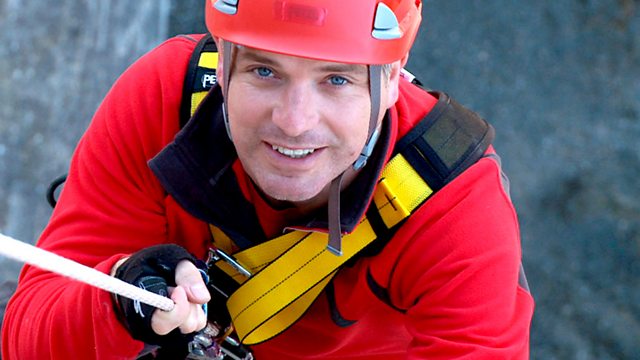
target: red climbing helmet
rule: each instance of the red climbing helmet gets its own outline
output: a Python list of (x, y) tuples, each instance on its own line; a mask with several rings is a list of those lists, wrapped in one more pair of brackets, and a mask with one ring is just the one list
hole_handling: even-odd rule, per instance
[(206, 0), (206, 24), (210, 33), (215, 36), (237, 44), (272, 52), (320, 60), (346, 63), (369, 64), (387, 64), (404, 58), (413, 44), (421, 19), (422, 0)]

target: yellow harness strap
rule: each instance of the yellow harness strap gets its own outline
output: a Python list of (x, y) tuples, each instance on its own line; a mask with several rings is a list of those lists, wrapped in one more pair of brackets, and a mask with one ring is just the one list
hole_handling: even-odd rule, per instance
[[(344, 263), (378, 237), (375, 233), (367, 218), (364, 218), (352, 233), (343, 237), (343, 256), (336, 256), (327, 249), (328, 237), (327, 233), (294, 231), (234, 254), (234, 258), (254, 275), (247, 279), (224, 261), (219, 261), (215, 264), (242, 285), (228, 298), (227, 307), (237, 333), (241, 342), (248, 345), (259, 343), (268, 340), (285, 330), (301, 317)], [(433, 191), (400, 154), (392, 158), (383, 171), (374, 194), (374, 203), (387, 227), (391, 228), (410, 215)], [(233, 241), (215, 226), (210, 226), (215, 246), (229, 252), (233, 252)]]

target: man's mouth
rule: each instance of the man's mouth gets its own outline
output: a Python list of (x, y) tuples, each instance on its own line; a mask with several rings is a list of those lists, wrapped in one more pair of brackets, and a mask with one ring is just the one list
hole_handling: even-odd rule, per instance
[(291, 158), (296, 159), (303, 158), (311, 154), (316, 150), (314, 149), (291, 149), (275, 145), (272, 145), (272, 149), (280, 153), (281, 154)]

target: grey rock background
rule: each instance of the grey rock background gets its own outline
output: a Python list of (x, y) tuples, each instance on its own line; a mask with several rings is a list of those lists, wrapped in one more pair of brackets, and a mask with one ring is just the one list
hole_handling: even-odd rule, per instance
[[(66, 171), (71, 154), (97, 106), (119, 73), (150, 47), (158, 44), (167, 36), (171, 4), (170, 0), (119, 1), (97, 0), (75, 1), (59, 0), (44, 3), (0, 0), (0, 232), (25, 241), (35, 241), (47, 221), (51, 211), (43, 197), (49, 182)], [(3, 273), (15, 271), (12, 263), (3, 267)], [(10, 261), (0, 257), (0, 266)]]
[[(499, 132), (495, 145), (511, 178), (512, 193), (521, 221), (524, 262), (537, 306), (532, 328), (532, 359), (640, 359), (640, 202), (640, 87), (640, 0), (576, 0), (515, 2), (506, 0), (431, 0), (425, 4), (423, 27), (408, 66), (429, 88), (444, 90), (491, 121)], [(202, 0), (100, 0), (36, 2), (0, 0), (0, 232), (33, 243), (45, 225), (51, 211), (43, 197), (49, 181), (66, 171), (71, 153), (100, 101), (116, 77), (135, 59), (170, 35), (202, 31)], [(0, 257), (1, 280), (15, 278), (19, 266)]]

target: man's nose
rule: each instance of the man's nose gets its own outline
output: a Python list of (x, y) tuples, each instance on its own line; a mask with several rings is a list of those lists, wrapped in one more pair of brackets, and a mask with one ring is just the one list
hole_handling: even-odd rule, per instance
[(279, 99), (274, 108), (272, 115), (272, 119), (275, 125), (279, 127), (287, 136), (294, 137), (299, 136), (312, 129), (318, 124), (319, 118), (319, 114), (318, 110), (319, 102), (317, 91), (313, 85), (305, 83), (291, 83), (284, 87)]

